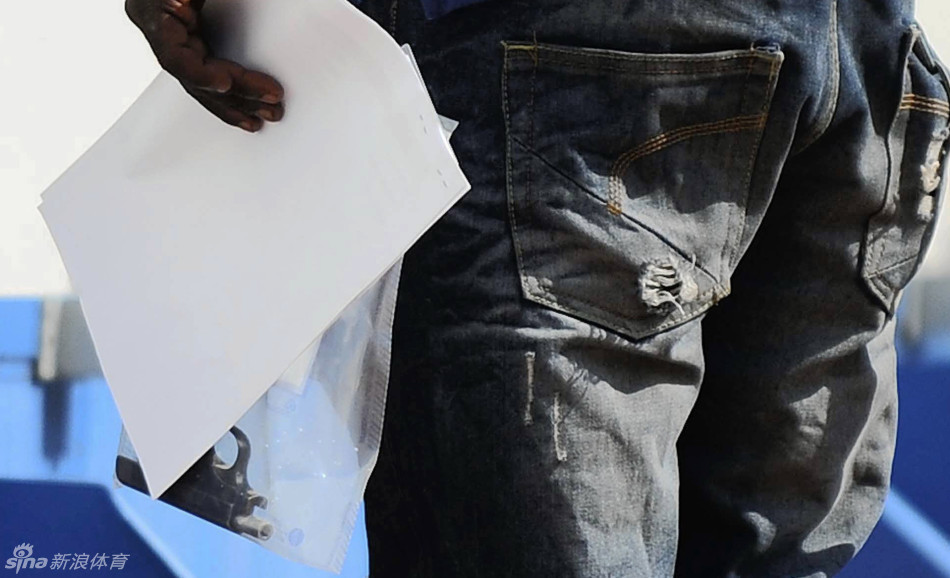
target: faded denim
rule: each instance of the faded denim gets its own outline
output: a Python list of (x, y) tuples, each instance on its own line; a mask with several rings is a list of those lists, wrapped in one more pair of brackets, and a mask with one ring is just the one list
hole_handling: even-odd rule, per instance
[(365, 0), (364, 10), (403, 42), (410, 42), (439, 112), (462, 122), (451, 140), (473, 188), (405, 257), (395, 328), (392, 375), (381, 454), (366, 495), (372, 576), (496, 577), (832, 576), (856, 554), (880, 517), (889, 482), (897, 415), (893, 314), (926, 249), (942, 195), (947, 152), (950, 81), (913, 20), (911, 3), (894, 0), (747, 1), (492, 0), (428, 21), (415, 1)]

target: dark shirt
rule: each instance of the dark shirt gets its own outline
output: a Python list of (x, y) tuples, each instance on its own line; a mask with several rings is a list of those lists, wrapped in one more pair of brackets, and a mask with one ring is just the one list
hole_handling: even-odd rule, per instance
[[(411, 0), (414, 1), (421, 1), (426, 17), (431, 20), (444, 15), (458, 8), (486, 0)], [(354, 4), (359, 5), (362, 0), (351, 0)]]
[(485, 0), (421, 0), (426, 15), (428, 19), (433, 19), (444, 15), (458, 8), (479, 2)]

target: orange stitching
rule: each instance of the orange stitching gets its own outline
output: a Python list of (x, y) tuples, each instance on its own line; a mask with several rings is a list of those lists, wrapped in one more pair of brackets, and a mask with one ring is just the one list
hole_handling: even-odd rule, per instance
[(906, 105), (902, 105), (900, 110), (915, 110), (946, 114), (950, 111), (927, 105), (913, 104)]
[[(551, 62), (569, 68), (615, 71), (631, 74), (656, 75), (678, 75), (732, 72), (742, 72), (743, 68), (735, 63), (713, 61), (709, 62), (710, 66), (698, 67), (694, 69), (658, 68), (627, 66), (622, 66), (607, 62), (599, 62), (596, 56), (592, 57), (584, 57), (591, 62), (575, 62), (559, 58), (544, 57), (544, 50), (538, 51), (522, 47), (515, 49), (527, 54), (533, 59), (536, 58), (540, 61)], [(629, 60), (630, 65), (639, 64), (661, 65), (666, 63), (659, 61), (647, 61)], [(518, 55), (512, 55), (513, 59)]]
[(622, 195), (622, 178), (631, 163), (636, 160), (688, 139), (695, 137), (730, 132), (738, 132), (754, 128), (759, 125), (747, 124), (723, 127), (715, 129), (691, 131), (687, 134), (679, 135), (673, 140), (655, 145), (630, 158), (617, 170), (617, 174), (612, 176), (609, 182), (612, 192), (608, 209), (615, 215), (621, 213)]
[(623, 165), (619, 172), (623, 172), (631, 162), (680, 142), (685, 139), (701, 135), (705, 135), (722, 131), (727, 131), (734, 128), (756, 128), (760, 123), (758, 122), (748, 122), (744, 123), (732, 123), (718, 127), (713, 127), (701, 130), (697, 129), (674, 135), (668, 134), (669, 138), (662, 139), (662, 141), (651, 144), (651, 146), (638, 151), (628, 158), (620, 159)]
[(902, 104), (914, 102), (918, 102), (924, 104), (931, 105), (950, 110), (950, 102), (949, 102), (934, 98), (926, 97), (914, 94), (905, 94), (902, 100)]
[(542, 60), (556, 63), (566, 67), (586, 69), (616, 71), (617, 72), (626, 72), (632, 74), (657, 75), (681, 75), (706, 74), (728, 72), (742, 72), (742, 68), (735, 66), (719, 66), (706, 68), (692, 69), (673, 69), (667, 68), (663, 69), (659, 68), (655, 69), (649, 68), (639, 70), (628, 67), (600, 63), (590, 64), (573, 62), (551, 58), (538, 57)]
[(615, 215), (621, 214), (622, 196), (622, 177), (631, 163), (638, 159), (688, 139), (695, 137), (728, 132), (737, 132), (764, 127), (765, 115), (759, 114), (688, 126), (658, 135), (631, 149), (619, 157), (614, 163), (608, 183), (608, 211)]
[(950, 118), (950, 109), (943, 109), (928, 105), (914, 104), (902, 104), (899, 110), (903, 111), (908, 110), (913, 110), (930, 113), (942, 117)]
[(760, 123), (762, 119), (761, 115), (752, 115), (744, 117), (738, 117), (722, 121), (692, 125), (657, 135), (626, 153), (618, 159), (617, 163), (627, 163), (641, 156), (647, 152), (655, 152), (650, 150), (658, 146), (664, 148), (679, 141), (682, 136), (689, 136), (693, 133), (727, 128), (737, 125), (751, 124), (756, 125)]
[[(531, 43), (508, 43), (509, 48), (520, 50), (534, 50), (564, 54), (586, 59), (606, 59), (637, 63), (646, 62), (681, 63), (693, 66), (711, 63), (719, 63), (746, 58), (767, 60), (771, 57), (763, 55), (756, 51), (745, 50), (728, 52), (718, 56), (708, 56), (684, 54), (676, 55), (672, 59), (669, 55), (642, 53), (625, 53), (593, 48), (567, 49), (548, 44), (542, 45), (535, 42)], [(675, 58), (680, 55), (684, 58)]]
[(950, 107), (945, 106), (941, 106), (928, 103), (924, 103), (915, 101), (902, 101), (901, 106), (904, 107), (921, 107), (928, 108), (936, 110), (945, 111), (950, 111)]
[(611, 187), (610, 204), (608, 208), (612, 214), (619, 214), (622, 201), (622, 176), (633, 161), (693, 137), (714, 134), (720, 132), (736, 132), (745, 128), (755, 128), (748, 120), (730, 119), (730, 120), (691, 126), (661, 134), (649, 140), (621, 156), (615, 163), (609, 183)]
[(924, 109), (936, 111), (941, 112), (950, 112), (950, 108), (946, 107), (940, 107), (935, 105), (923, 103), (913, 102), (906, 102), (901, 104), (901, 109), (905, 110), (911, 108)]

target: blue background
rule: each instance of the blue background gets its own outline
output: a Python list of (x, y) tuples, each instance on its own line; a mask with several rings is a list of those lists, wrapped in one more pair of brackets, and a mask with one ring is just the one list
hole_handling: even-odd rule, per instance
[[(0, 423), (0, 562), (10, 556), (16, 544), (32, 543), (35, 556), (51, 557), (56, 553), (130, 553), (124, 572), (134, 577), (206, 577), (235, 576), (325, 577), (334, 576), (284, 560), (244, 539), (127, 489), (113, 489), (112, 471), (121, 423), (105, 383), (99, 378), (61, 386), (59, 397), (30, 382), (37, 349), (41, 304), (33, 300), (0, 300), (0, 388), (4, 389)], [(950, 464), (950, 336), (929, 336), (913, 351), (900, 346), (900, 421), (892, 491), (882, 519), (866, 546), (841, 576), (856, 578), (895, 577), (950, 578), (950, 495), (947, 491)], [(359, 522), (342, 575), (348, 578), (368, 575), (365, 532)], [(44, 428), (44, 414), (55, 416), (53, 427)], [(51, 573), (47, 570), (20, 570), (26, 576)]]

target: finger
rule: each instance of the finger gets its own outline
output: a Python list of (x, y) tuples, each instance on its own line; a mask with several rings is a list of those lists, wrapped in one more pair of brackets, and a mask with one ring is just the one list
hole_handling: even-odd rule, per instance
[(247, 69), (232, 61), (216, 60), (229, 70), (232, 81), (232, 87), (228, 92), (232, 95), (269, 104), (278, 104), (284, 99), (284, 89), (277, 80), (267, 74)]
[(195, 89), (215, 93), (228, 93), (232, 88), (233, 82), (232, 77), (227, 68), (222, 66), (216, 60), (203, 58), (201, 52), (187, 47), (181, 47), (170, 54), (162, 63), (163, 67), (185, 85)]
[(273, 105), (265, 103), (262, 103), (256, 113), (256, 115), (264, 120), (272, 122), (278, 122), (284, 118), (284, 106), (280, 104)]
[(195, 32), (198, 27), (198, 11), (191, 0), (163, 0), (162, 4), (162, 8), (165, 13), (173, 15), (176, 18), (183, 24), (188, 32)]
[(157, 31), (149, 40), (162, 67), (185, 84), (204, 90), (223, 92), (230, 90), (232, 83), (231, 74), (227, 68), (210, 61), (206, 58), (207, 48), (201, 39), (195, 35), (189, 35), (184, 25), (173, 16), (162, 14)]
[(210, 96), (206, 93), (188, 90), (186, 86), (186, 90), (203, 106), (210, 112), (226, 123), (233, 126), (239, 127), (248, 132), (256, 132), (260, 130), (263, 125), (263, 121), (259, 118), (245, 113), (238, 109), (230, 105), (221, 97)]
[(188, 87), (204, 91), (219, 93), (226, 93), (231, 90), (233, 83), (232, 76), (228, 67), (221, 65), (219, 61), (206, 57), (206, 48), (199, 45), (182, 44), (165, 49), (159, 56), (159, 60), (163, 68)]
[(265, 103), (260, 101), (246, 99), (235, 96), (229, 95), (218, 98), (231, 107), (241, 111), (248, 115), (257, 117), (270, 122), (278, 122), (284, 117), (284, 107), (282, 103), (274, 104)]

